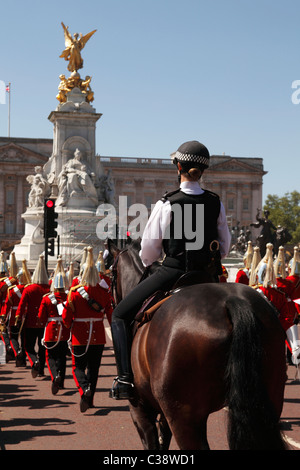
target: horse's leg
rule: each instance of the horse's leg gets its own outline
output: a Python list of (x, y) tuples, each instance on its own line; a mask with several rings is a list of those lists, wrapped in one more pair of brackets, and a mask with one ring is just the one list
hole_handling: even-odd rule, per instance
[(177, 418), (173, 416), (172, 419), (171, 429), (178, 446), (180, 450), (210, 450), (207, 438), (207, 422), (208, 416), (203, 417), (196, 422), (194, 421), (192, 416), (183, 417), (183, 413), (179, 412), (179, 416)]
[(157, 411), (152, 408), (138, 402), (137, 404), (132, 401), (129, 406), (132, 419), (137, 430), (143, 445), (144, 450), (160, 450), (160, 448), (157, 429), (156, 425)]
[(157, 426), (159, 445), (160, 445), (159, 450), (168, 450), (172, 436), (172, 433), (168, 424), (168, 423), (163, 414), (162, 413), (157, 421)]

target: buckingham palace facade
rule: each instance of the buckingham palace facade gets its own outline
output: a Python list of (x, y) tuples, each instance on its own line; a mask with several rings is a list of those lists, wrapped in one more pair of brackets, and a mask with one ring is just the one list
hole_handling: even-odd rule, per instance
[[(16, 138), (1, 137), (0, 142), (0, 235), (1, 249), (9, 251), (20, 241), (24, 233), (24, 222), (21, 216), (26, 210), (30, 185), (26, 178), (33, 174), (36, 166), (43, 166), (51, 156), (53, 143), (52, 139)], [(226, 155), (211, 155), (210, 166), (205, 172), (201, 181), (201, 186), (218, 194), (224, 204), (230, 228), (243, 227), (248, 228), (250, 223), (255, 221), (257, 209), (262, 209), (262, 190), (264, 171), (262, 158), (256, 158), (234, 157)], [(141, 203), (149, 208), (168, 191), (172, 191), (178, 186), (175, 168), (171, 161), (171, 156), (167, 158), (141, 158), (119, 157), (97, 155), (105, 172), (110, 173), (115, 189), (115, 201), (120, 196), (127, 196), (127, 204)]]

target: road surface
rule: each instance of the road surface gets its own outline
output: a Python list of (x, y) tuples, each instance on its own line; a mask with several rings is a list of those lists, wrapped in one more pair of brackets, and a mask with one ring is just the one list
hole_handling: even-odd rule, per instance
[[(116, 373), (115, 362), (110, 335), (107, 327), (108, 341), (104, 351), (95, 398), (94, 407), (81, 414), (79, 407), (80, 398), (72, 376), (70, 357), (67, 362), (67, 373), (64, 390), (59, 391), (54, 397), (51, 393), (51, 381), (47, 368), (45, 377), (32, 378), (29, 366), (16, 368), (14, 362), (0, 365), (0, 450), (106, 450), (138, 451), (143, 449), (141, 442), (130, 417), (127, 401), (116, 401), (109, 398), (108, 393)], [(296, 368), (288, 365), (288, 380), (286, 386), (284, 407), (281, 419), (282, 428), (292, 450), (300, 450), (300, 381), (295, 380)], [(208, 440), (212, 450), (228, 450), (226, 435), (226, 410), (224, 409), (211, 415), (208, 424)], [(176, 442), (172, 441), (170, 450), (177, 450)]]

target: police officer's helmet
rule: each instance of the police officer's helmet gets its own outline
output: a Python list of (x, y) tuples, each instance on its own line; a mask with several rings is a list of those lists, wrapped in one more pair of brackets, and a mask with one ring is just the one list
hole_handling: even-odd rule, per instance
[(189, 141), (182, 144), (175, 153), (173, 160), (174, 164), (180, 163), (184, 171), (187, 172), (192, 168), (198, 168), (202, 170), (208, 169), (210, 156), (208, 149), (201, 143), (197, 141)]

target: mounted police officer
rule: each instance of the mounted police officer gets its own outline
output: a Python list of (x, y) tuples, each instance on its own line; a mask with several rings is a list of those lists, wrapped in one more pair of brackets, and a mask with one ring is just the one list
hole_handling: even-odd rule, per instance
[(130, 324), (145, 299), (159, 290), (169, 290), (180, 277), (187, 271), (202, 271), (205, 275), (208, 282), (218, 282), (218, 276), (222, 274), (221, 258), (225, 257), (229, 251), (231, 239), (226, 219), (224, 207), (218, 195), (201, 188), (199, 181), (204, 171), (209, 165), (210, 154), (207, 148), (196, 140), (184, 143), (180, 146), (174, 156), (173, 161), (177, 169), (180, 188), (174, 192), (166, 194), (163, 199), (157, 202), (152, 212), (145, 228), (141, 245), (140, 257), (145, 267), (151, 266), (154, 262), (161, 258), (163, 251), (165, 255), (161, 266), (151, 275), (138, 284), (117, 306), (113, 312), (111, 328), (118, 374), (110, 392), (110, 397), (117, 399), (127, 399), (133, 397), (133, 379), (130, 361), (131, 335)]

